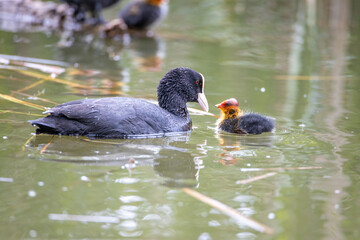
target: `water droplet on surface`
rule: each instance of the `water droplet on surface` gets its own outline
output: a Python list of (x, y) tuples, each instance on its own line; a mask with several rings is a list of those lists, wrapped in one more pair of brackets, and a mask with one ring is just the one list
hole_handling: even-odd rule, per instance
[(135, 178), (128, 178), (124, 177), (126, 178), (120, 178), (115, 180), (115, 183), (130, 184), (132, 184), (138, 182), (139, 180)]
[(30, 237), (35, 238), (37, 237), (37, 232), (34, 230), (30, 230), (29, 233)]
[(240, 239), (256, 239), (256, 235), (252, 233), (248, 232), (240, 232), (242, 233), (237, 233), (236, 236)]
[(86, 182), (91, 180), (86, 176), (81, 176), (80, 180), (81, 178), (81, 181), (86, 181)]
[(215, 220), (211, 220), (213, 221), (209, 221), (208, 224), (208, 225), (212, 227), (217, 227), (222, 225), (217, 221)]
[(127, 203), (138, 202), (145, 201), (145, 199), (141, 197), (137, 196), (133, 196), (135, 195), (131, 196), (120, 196), (119, 200), (123, 202), (123, 203)]
[(68, 188), (66, 187), (62, 187), (62, 191), (68, 191)]
[(44, 182), (40, 181), (38, 182), (38, 186), (44, 186)]
[(118, 61), (122, 58), (118, 55), (115, 55), (113, 58), (114, 61)]
[(275, 214), (273, 213), (269, 213), (268, 215), (268, 219), (272, 220), (273, 219), (275, 218)]
[(205, 232), (203, 233), (199, 236), (198, 240), (212, 240), (212, 239), (209, 233)]
[(302, 123), (298, 125), (300, 126), (298, 127), (302, 127), (303, 128), (307, 126), (303, 123)]
[(261, 92), (265, 92), (267, 90), (263, 87), (261, 88), (260, 89)]
[(141, 220), (151, 221), (160, 220), (162, 219), (159, 215), (155, 214), (148, 214)]
[(7, 136), (3, 136), (3, 139), (8, 139), (8, 137)]
[(34, 190), (29, 190), (28, 192), (28, 196), (31, 197), (36, 197), (37, 194), (36, 193)]
[(127, 229), (128, 230), (135, 230), (137, 226), (137, 222), (136, 222), (132, 220), (126, 220), (122, 222), (121, 221), (120, 226)]

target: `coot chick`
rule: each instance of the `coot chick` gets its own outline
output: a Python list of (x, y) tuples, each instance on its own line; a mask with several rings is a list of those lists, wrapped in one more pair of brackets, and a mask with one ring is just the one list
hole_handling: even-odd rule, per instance
[(149, 28), (155, 25), (159, 22), (166, 17), (168, 10), (168, 0), (136, 0), (131, 2), (127, 5), (120, 11), (119, 16), (125, 22), (129, 29), (144, 30)]
[(260, 134), (264, 132), (270, 132), (274, 130), (275, 126), (275, 120), (272, 118), (255, 113), (249, 113), (243, 114), (239, 107), (237, 100), (235, 98), (231, 98), (226, 100), (221, 103), (216, 105), (221, 111), (221, 117), (217, 122), (218, 128), (224, 131), (232, 133), (245, 134)]
[(117, 3), (120, 0), (62, 0), (62, 1), (67, 3), (70, 7), (74, 8), (74, 16), (77, 21), (84, 21), (85, 19), (86, 12), (89, 11), (91, 12), (91, 16), (94, 23), (96, 24), (104, 22), (101, 12), (102, 9), (105, 8), (109, 7)]
[(67, 135), (84, 135), (96, 138), (135, 138), (158, 137), (173, 133), (190, 131), (192, 128), (192, 122), (187, 109), (186, 102), (198, 102), (204, 111), (208, 111), (208, 104), (204, 92), (204, 88), (205, 80), (202, 74), (188, 68), (176, 68), (169, 71), (161, 80), (158, 86), (158, 99), (159, 105), (154, 104), (142, 99), (122, 97), (117, 97), (93, 99), (86, 99), (68, 102), (57, 106), (45, 112), (50, 114), (40, 119), (28, 121), (33, 125), (38, 127), (36, 133), (56, 134)]

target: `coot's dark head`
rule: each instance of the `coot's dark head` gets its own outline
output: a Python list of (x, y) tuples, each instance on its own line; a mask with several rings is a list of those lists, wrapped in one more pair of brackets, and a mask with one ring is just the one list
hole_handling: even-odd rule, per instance
[(238, 102), (235, 98), (232, 98), (225, 100), (215, 106), (220, 109), (222, 114), (221, 118), (228, 119), (234, 118), (240, 116), (241, 116), (241, 111), (239, 107)]
[(182, 116), (187, 115), (186, 102), (198, 102), (204, 111), (208, 112), (208, 103), (204, 93), (204, 89), (205, 81), (203, 75), (189, 68), (176, 68), (169, 71), (161, 80), (158, 87), (158, 96), (159, 106), (166, 110), (171, 112), (176, 115)]

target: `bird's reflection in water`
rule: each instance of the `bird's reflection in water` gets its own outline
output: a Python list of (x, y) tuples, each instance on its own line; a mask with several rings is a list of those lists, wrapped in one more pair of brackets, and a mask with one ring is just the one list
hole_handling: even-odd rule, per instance
[(272, 147), (276, 137), (272, 134), (250, 135), (243, 135), (233, 134), (222, 132), (217, 132), (216, 136), (219, 141), (219, 146), (221, 146), (223, 152), (218, 155), (220, 158), (219, 162), (224, 165), (234, 165), (240, 160), (244, 157), (255, 156), (253, 149), (261, 147)]
[(165, 58), (165, 52), (166, 48), (165, 43), (162, 39), (156, 36), (150, 36), (152, 37), (137, 35), (139, 34), (135, 34), (131, 36), (130, 47), (130, 55), (136, 68), (140, 71), (146, 72), (151, 71), (157, 72), (161, 71), (163, 59)]
[(119, 62), (122, 58), (124, 47), (124, 41), (107, 41), (104, 39), (96, 38), (91, 35), (82, 35), (73, 33), (70, 37), (69, 43), (63, 44), (55, 49), (56, 59), (66, 62), (71, 66), (66, 69), (66, 75), (61, 77), (67, 80), (73, 80), (86, 86), (82, 88), (70, 86), (71, 94), (85, 96), (99, 96), (122, 95), (125, 90), (124, 86), (128, 75)]
[[(38, 135), (29, 143), (28, 148), (31, 152), (30, 157), (44, 161), (71, 163), (90, 166), (103, 166), (116, 167), (116, 169), (112, 169), (106, 172), (128, 170), (130, 175), (138, 166), (152, 166), (157, 174), (164, 178), (163, 184), (169, 187), (194, 187), (198, 185), (199, 170), (203, 168), (201, 156), (194, 156), (190, 151), (197, 148), (194, 146), (188, 146), (187, 142), (190, 136), (190, 132), (182, 135), (169, 137), (144, 139), (105, 140), (90, 140), (84, 137), (55, 136), (51, 142), (52, 136), (46, 135)], [(39, 151), (44, 150), (42, 154)], [(194, 155), (203, 155), (196, 153)]]
[(60, 60), (76, 66), (81, 66), (88, 69), (90, 68), (97, 69), (113, 69), (115, 70), (120, 68), (120, 66), (117, 62), (121, 60), (123, 53), (124, 47), (127, 43), (123, 40), (117, 41), (107, 41), (106, 39), (98, 38), (91, 34), (87, 35), (78, 33), (69, 33), (68, 36), (64, 35), (61, 40), (56, 49), (56, 57)]
[[(76, 66), (80, 66), (87, 69), (102, 69), (114, 71), (119, 70), (121, 65), (119, 63), (124, 59), (125, 55), (131, 56), (131, 60), (139, 71), (161, 71), (162, 62), (165, 57), (165, 52), (166, 48), (165, 43), (161, 38), (155, 35), (149, 36), (141, 32), (135, 32), (130, 35), (124, 34), (119, 41), (109, 40), (99, 38), (92, 35), (80, 35), (72, 32), (69, 36), (65, 35), (56, 49), (56, 55), (57, 59)], [(124, 54), (126, 51), (130, 51), (128, 53)]]
[(69, 63), (72, 67), (67, 68), (66, 73), (66, 79), (78, 80), (90, 88), (71, 88), (71, 93), (77, 95), (98, 96), (123, 95), (128, 89), (125, 85), (130, 81), (128, 68), (122, 69), (122, 61), (130, 56), (130, 60), (138, 71), (144, 72), (155, 71), (161, 71), (163, 59), (165, 58), (165, 42), (161, 39), (155, 36), (148, 37), (144, 34), (134, 33), (131, 37), (127, 37), (128, 40), (114, 41), (96, 38), (91, 35), (86, 36), (77, 34), (71, 35), (69, 42), (63, 46), (56, 48), (56, 59)]
[(189, 187), (193, 188), (198, 186), (199, 174), (201, 168), (203, 168), (201, 157), (196, 157), (192, 156), (189, 152), (184, 152), (178, 151), (174, 152), (167, 149), (163, 149), (160, 153), (160, 158), (155, 159), (154, 169), (158, 175), (164, 178), (163, 186), (164, 185), (172, 188)]

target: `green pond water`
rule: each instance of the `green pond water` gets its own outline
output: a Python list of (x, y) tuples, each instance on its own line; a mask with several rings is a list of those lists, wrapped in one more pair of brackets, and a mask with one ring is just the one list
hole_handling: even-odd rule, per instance
[[(107, 41), (88, 34), (77, 33), (66, 37), (60, 32), (10, 31), (11, 26), (0, 23), (0, 93), (42, 106), (51, 107), (55, 104), (88, 97), (127, 96), (156, 100), (156, 88), (163, 75), (172, 68), (181, 66), (193, 68), (206, 76), (205, 92), (210, 106), (210, 112), (218, 115), (219, 111), (214, 105), (230, 97), (237, 98), (242, 109), (261, 113), (277, 118), (276, 132), (253, 136), (241, 136), (216, 131), (216, 117), (192, 113), (193, 132), (181, 136), (149, 139), (90, 141), (83, 137), (34, 135), (35, 128), (26, 121), (38, 118), (42, 110), (0, 98), (0, 239), (296, 239), (360, 239), (360, 3), (355, 1), (249, 1), (184, 0), (170, 2), (170, 9), (168, 18), (153, 30), (154, 38), (126, 37), (117, 41)], [(272, 230), (272, 234), (261, 232), (238, 220), (186, 194), (184, 188), (191, 189), (223, 203)], [(48, 80), (51, 73), (33, 69), (29, 63), (51, 65), (64, 72), (57, 75), (58, 82)], [(109, 20), (122, 5), (104, 12)], [(265, 175), (265, 178), (245, 183), (239, 181)], [(188, 103), (189, 107), (200, 108), (197, 103)]]

